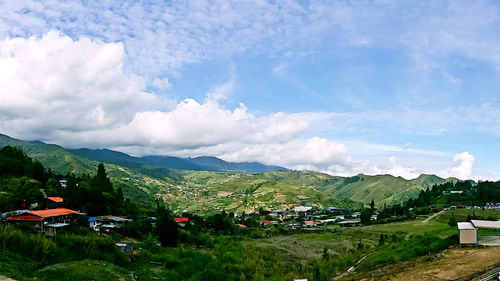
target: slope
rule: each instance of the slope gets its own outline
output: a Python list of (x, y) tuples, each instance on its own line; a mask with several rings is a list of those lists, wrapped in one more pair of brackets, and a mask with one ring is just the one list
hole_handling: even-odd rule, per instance
[[(28, 142), (16, 139), (0, 134), (0, 148), (8, 145), (18, 147), (25, 151), (28, 156), (39, 161), (46, 167), (57, 173), (64, 174), (70, 173), (83, 174), (94, 174), (100, 162), (73, 154), (58, 145), (50, 144), (46, 144), (42, 142)], [(106, 169), (115, 187), (121, 186), (126, 198), (149, 205), (154, 204), (155, 196), (160, 190), (173, 185), (177, 179), (169, 177), (168, 173), (153, 175), (144, 174), (132, 169), (112, 164), (107, 164)]]
[(234, 171), (238, 172), (261, 173), (272, 171), (286, 171), (286, 168), (278, 166), (270, 166), (255, 162), (227, 162), (214, 156), (204, 156), (192, 158), (184, 158), (169, 156), (161, 156), (154, 155), (150, 156), (145, 156), (141, 158), (157, 165), (169, 168), (176, 169), (200, 171)]

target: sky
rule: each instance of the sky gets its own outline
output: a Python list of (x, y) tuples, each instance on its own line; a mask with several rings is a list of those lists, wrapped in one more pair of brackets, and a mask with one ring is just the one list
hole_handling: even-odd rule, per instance
[(155, 154), (188, 157), (208, 155), (235, 162), (254, 161), (300, 170), (310, 170), (345, 176), (364, 174), (390, 174), (410, 179), (424, 173), (463, 179), (500, 180), (500, 1), (283, 1), (279, 0), (219, 1), (0, 1), (0, 133), (24, 140), (39, 140), (72, 148), (108, 148), (138, 156)]

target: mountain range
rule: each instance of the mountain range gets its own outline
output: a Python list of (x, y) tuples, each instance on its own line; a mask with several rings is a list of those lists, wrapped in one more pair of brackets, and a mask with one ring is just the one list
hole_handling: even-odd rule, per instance
[(322, 173), (307, 171), (291, 171), (281, 167), (249, 162), (241, 163), (230, 163), (214, 157), (183, 158), (168, 156), (156, 156), (134, 157), (121, 152), (105, 149), (83, 149), (67, 150), (60, 146), (37, 141), (31, 142), (19, 140), (0, 134), (0, 147), (8, 145), (20, 147), (31, 157), (38, 160), (47, 167), (60, 174), (72, 173), (81, 174), (95, 172), (99, 162), (105, 163), (106, 169), (114, 185), (122, 187), (126, 197), (137, 202), (151, 205), (158, 199), (164, 200), (176, 211), (211, 212), (223, 209), (236, 212), (254, 210), (260, 208), (271, 208), (284, 209), (299, 205), (339, 206), (357, 208), (374, 200), (377, 206), (381, 206), (400, 202), (410, 197), (414, 197), (422, 190), (449, 181), (457, 181), (453, 178), (445, 179), (432, 175), (422, 175), (415, 179), (408, 180), (390, 175), (358, 175), (350, 177), (334, 176)]
[(127, 167), (135, 167), (143, 165), (153, 164), (165, 168), (182, 170), (205, 171), (233, 171), (255, 173), (260, 173), (274, 171), (286, 171), (286, 168), (277, 166), (270, 166), (255, 162), (243, 162), (237, 163), (225, 161), (216, 157), (206, 156), (191, 158), (185, 158), (170, 156), (161, 156), (155, 155), (140, 157), (134, 157), (124, 153), (107, 149), (95, 149), (95, 150), (84, 148), (79, 149), (69, 150), (71, 152), (77, 155), (98, 161), (120, 165)]

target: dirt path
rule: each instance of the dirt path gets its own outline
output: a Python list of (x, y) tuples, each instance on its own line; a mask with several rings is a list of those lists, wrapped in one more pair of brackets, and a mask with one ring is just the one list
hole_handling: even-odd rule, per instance
[(405, 263), (389, 265), (381, 268), (371, 273), (363, 274), (363, 276), (350, 276), (356, 278), (354, 280), (379, 280), (404, 281), (408, 280), (423, 281), (446, 280), (469, 280), (492, 268), (500, 265), (500, 247), (489, 247), (485, 248), (455, 248), (448, 251), (442, 258), (425, 262), (417, 265)]
[(10, 278), (0, 275), (0, 281), (17, 281), (15, 280)]
[(421, 224), (426, 224), (432, 219), (440, 215), (446, 211), (446, 209), (443, 209), (443, 210), (430, 216), (421, 222)]

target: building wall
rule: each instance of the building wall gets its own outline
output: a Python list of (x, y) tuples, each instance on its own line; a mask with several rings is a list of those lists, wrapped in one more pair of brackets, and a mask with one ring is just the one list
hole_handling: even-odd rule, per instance
[(477, 229), (463, 229), (459, 231), (459, 243), (462, 244), (477, 244)]

